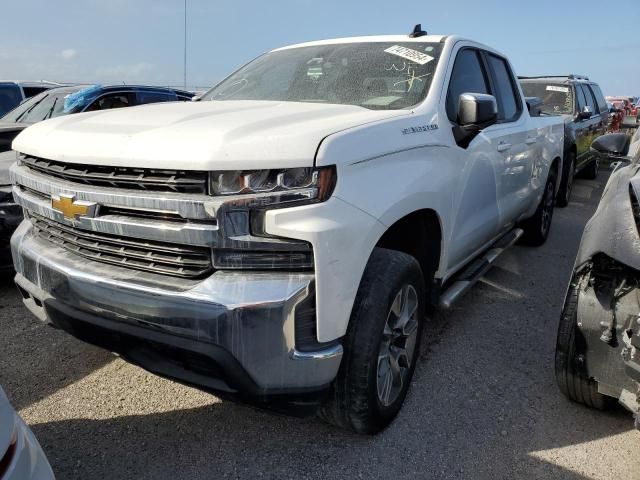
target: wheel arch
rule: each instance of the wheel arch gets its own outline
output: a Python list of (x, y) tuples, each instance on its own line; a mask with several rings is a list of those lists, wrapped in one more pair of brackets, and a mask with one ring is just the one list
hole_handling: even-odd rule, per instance
[[(556, 156), (551, 162), (549, 169), (549, 173), (553, 172), (556, 176), (555, 195), (557, 195), (559, 191), (562, 178), (563, 159), (558, 156)], [(545, 182), (546, 184), (546, 179)]]
[(401, 251), (410, 255), (417, 259), (421, 267), (427, 288), (431, 292), (435, 274), (440, 268), (443, 255), (443, 229), (441, 219), (436, 211), (429, 208), (415, 210), (404, 215), (391, 224), (381, 236), (375, 246), (392, 250)]

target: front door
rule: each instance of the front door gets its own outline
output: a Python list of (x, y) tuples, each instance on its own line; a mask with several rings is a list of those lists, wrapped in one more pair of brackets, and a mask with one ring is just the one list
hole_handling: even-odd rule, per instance
[[(456, 267), (497, 235), (500, 225), (500, 218), (498, 180), (502, 174), (504, 157), (498, 147), (502, 136), (498, 128), (490, 127), (475, 137), (466, 148), (456, 145), (456, 155), (454, 161), (458, 162), (457, 169), (460, 173), (456, 183), (452, 188), (456, 189), (456, 194), (452, 196), (452, 227), (447, 269), (452, 269)], [(457, 110), (460, 95), (464, 93), (478, 93), (491, 94), (488, 73), (479, 50), (472, 48), (462, 48), (456, 55), (447, 91), (446, 106), (447, 116), (452, 125), (457, 125)]]

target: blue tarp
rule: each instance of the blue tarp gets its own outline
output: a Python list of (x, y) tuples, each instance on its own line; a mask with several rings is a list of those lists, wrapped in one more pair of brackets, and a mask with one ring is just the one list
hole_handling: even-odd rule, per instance
[(102, 85), (92, 85), (67, 96), (64, 101), (64, 107), (63, 112), (68, 113), (78, 106), (83, 106), (89, 103), (99, 92), (103, 88)]

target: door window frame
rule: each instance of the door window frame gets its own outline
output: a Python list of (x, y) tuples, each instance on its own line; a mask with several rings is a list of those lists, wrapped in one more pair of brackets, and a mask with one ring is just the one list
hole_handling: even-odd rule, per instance
[[(471, 46), (462, 46), (457, 52), (453, 61), (447, 84), (445, 100), (444, 104), (447, 119), (453, 124), (458, 125), (457, 120), (457, 106), (456, 109), (456, 119), (452, 120), (449, 116), (447, 109), (451, 92), (451, 86), (455, 71), (456, 63), (459, 57), (463, 52), (470, 51), (475, 52), (477, 58), (480, 66), (488, 94), (493, 95), (493, 88), (485, 60), (481, 49)], [(482, 93), (480, 92), (468, 92), (471, 93)]]
[(512, 117), (503, 119), (498, 119), (497, 123), (500, 124), (510, 123), (518, 121), (521, 117), (524, 109), (522, 103), (520, 91), (510, 64), (506, 58), (491, 52), (482, 50), (481, 53), (485, 62), (485, 66), (490, 74), (491, 87), (492, 95), (495, 97), (499, 107), (501, 102), (499, 95), (499, 89), (497, 85), (497, 75), (489, 60), (489, 57), (493, 57), (503, 62), (506, 68), (507, 73), (511, 86), (511, 92), (514, 97), (516, 105), (516, 112)]

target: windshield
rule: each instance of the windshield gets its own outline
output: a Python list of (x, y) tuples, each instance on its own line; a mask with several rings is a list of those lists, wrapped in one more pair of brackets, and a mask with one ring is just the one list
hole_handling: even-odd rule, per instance
[(372, 109), (399, 109), (412, 106), (423, 100), (428, 92), (442, 48), (440, 43), (401, 42), (397, 43), (357, 43), (324, 45), (294, 48), (271, 52), (259, 57), (230, 76), (204, 95), (201, 100), (263, 100), (356, 105)]
[(66, 92), (55, 93), (45, 92), (28, 100), (18, 107), (3, 117), (2, 121), (7, 122), (34, 123), (61, 115), (72, 112), (63, 112), (64, 106), (64, 101), (65, 97), (69, 96), (71, 92), (65, 91)]
[(0, 115), (3, 115), (19, 105), (22, 100), (22, 94), (19, 87), (16, 85), (0, 85)]
[(554, 84), (546, 82), (539, 83), (529, 82), (522, 82), (522, 86), (523, 92), (526, 97), (537, 97), (541, 99), (543, 103), (541, 111), (547, 114), (574, 114), (574, 108), (573, 97), (570, 86), (559, 84)]

